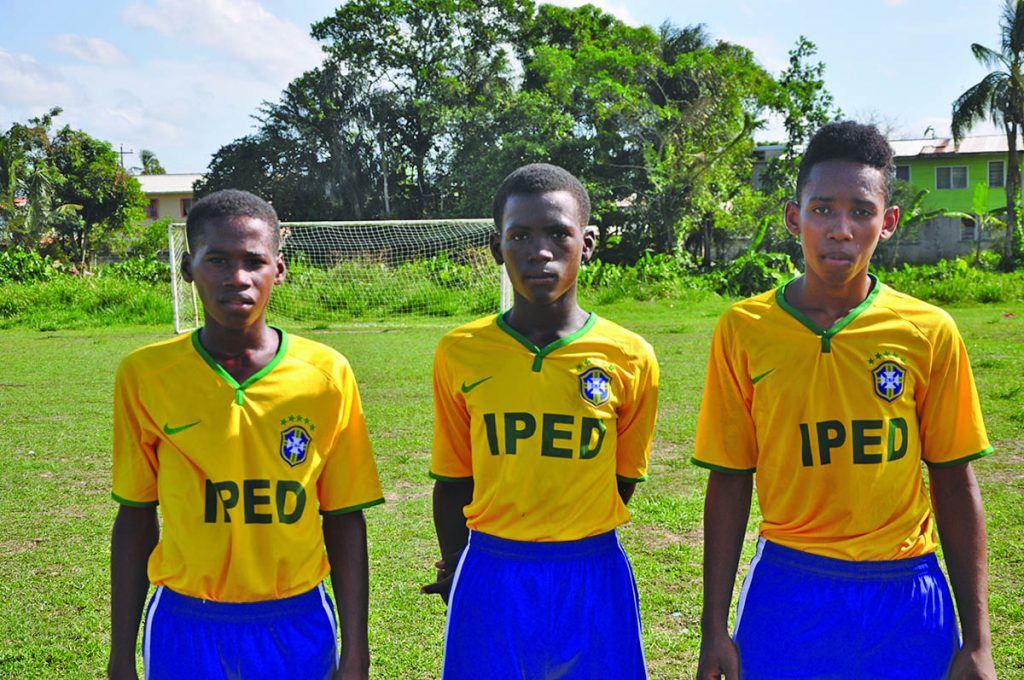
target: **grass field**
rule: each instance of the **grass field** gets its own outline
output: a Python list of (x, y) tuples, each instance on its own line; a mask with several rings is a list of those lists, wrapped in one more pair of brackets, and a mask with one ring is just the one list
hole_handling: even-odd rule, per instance
[[(109, 493), (111, 394), (115, 365), (130, 349), (168, 336), (168, 327), (131, 327), (116, 329), (60, 331), (0, 330), (0, 649), (0, 678), (90, 678), (103, 676), (108, 644), (109, 531), (116, 509)], [(435, 342), (456, 320), (398, 320), (392, 325), (362, 325), (305, 333), (347, 354), (358, 376), (388, 503), (367, 511), (371, 560), (371, 646), (374, 678), (436, 678), (439, 672), (444, 610), (440, 599), (420, 596), (417, 587), (430, 579), (437, 552), (430, 521), (430, 482), (426, 475), (431, 434), (430, 363)], [(689, 463), (711, 329), (726, 302), (714, 297), (695, 302), (618, 303), (595, 310), (644, 334), (657, 349), (662, 369), (661, 407), (649, 481), (640, 487), (630, 506), (635, 520), (620, 531), (639, 578), (647, 654), (652, 678), (692, 677), (699, 643), (701, 511), (705, 473)], [(985, 499), (990, 536), (991, 606), (997, 670), (1002, 678), (1024, 678), (1024, 609), (1022, 605), (1024, 538), (1024, 302), (952, 308), (971, 353), (995, 454), (975, 464)], [(749, 560), (753, 542), (748, 541), (742, 562)], [(752, 540), (756, 527), (756, 512), (748, 531)]]

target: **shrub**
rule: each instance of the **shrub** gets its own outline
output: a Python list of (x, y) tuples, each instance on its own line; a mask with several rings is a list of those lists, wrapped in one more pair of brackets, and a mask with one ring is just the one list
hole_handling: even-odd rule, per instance
[(19, 248), (11, 248), (0, 253), (0, 282), (25, 282), (50, 280), (57, 272), (58, 264), (50, 258), (42, 255), (35, 251), (26, 250)]

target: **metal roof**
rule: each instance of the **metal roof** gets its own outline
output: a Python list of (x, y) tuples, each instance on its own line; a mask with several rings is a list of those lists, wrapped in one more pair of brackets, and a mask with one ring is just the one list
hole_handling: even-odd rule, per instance
[(163, 174), (159, 175), (139, 175), (135, 178), (139, 181), (143, 193), (148, 195), (153, 194), (191, 194), (193, 190), (193, 184), (205, 175), (199, 174)]
[[(1008, 148), (1006, 135), (984, 135), (962, 138), (958, 146), (951, 137), (945, 137), (899, 140), (888, 140), (896, 158), (901, 158), (920, 156), (932, 156), (962, 154), (999, 153), (1008, 153)], [(1018, 149), (1024, 148), (1018, 140)]]

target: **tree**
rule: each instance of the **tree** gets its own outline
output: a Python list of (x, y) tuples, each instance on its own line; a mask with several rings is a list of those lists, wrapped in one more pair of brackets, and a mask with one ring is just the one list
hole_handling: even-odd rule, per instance
[[(925, 211), (923, 203), (930, 190), (916, 188), (908, 182), (897, 179), (894, 183), (891, 203), (900, 207), (900, 219), (898, 228), (890, 240), (882, 243), (876, 252), (879, 258), (884, 257), (889, 268), (895, 267), (899, 260), (899, 249), (903, 242), (915, 237), (924, 223), (940, 217), (955, 217), (974, 220), (975, 216), (958, 211), (952, 211), (940, 208)], [(987, 188), (986, 186), (981, 209), (982, 214), (987, 210), (984, 206), (987, 201)], [(977, 210), (978, 192), (976, 187), (974, 199), (975, 210)], [(990, 224), (987, 220), (986, 227)]]
[(141, 174), (159, 175), (166, 174), (166, 171), (157, 158), (153, 151), (143, 148), (140, 152), (140, 159), (142, 163)]
[(1002, 260), (1004, 268), (1015, 268), (1020, 258), (1021, 239), (1018, 204), (1021, 188), (1020, 160), (1017, 146), (1018, 138), (1024, 125), (1024, 0), (1005, 0), (1000, 21), (1001, 49), (995, 50), (976, 43), (970, 45), (974, 57), (986, 67), (994, 70), (958, 97), (953, 103), (951, 127), (956, 144), (978, 122), (987, 118), (1003, 128), (1007, 139), (1008, 153), (1006, 192), (1007, 229)]

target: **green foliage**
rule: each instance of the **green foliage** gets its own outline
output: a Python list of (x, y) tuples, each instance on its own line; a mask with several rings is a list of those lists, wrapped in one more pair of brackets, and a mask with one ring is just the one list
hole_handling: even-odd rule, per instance
[(748, 252), (711, 275), (716, 290), (723, 294), (739, 297), (746, 297), (775, 288), (794, 277), (797, 273), (794, 265), (788, 255), (782, 253)]
[(173, 317), (169, 286), (165, 285), (140, 286), (137, 282), (113, 276), (105, 277), (83, 277), (60, 275), (48, 280), (29, 283), (0, 283), (0, 328), (27, 327), (42, 330), (120, 326), (131, 323), (148, 324), (160, 324), (170, 327)]
[(52, 259), (42, 255), (36, 251), (25, 250), (21, 248), (11, 248), (0, 252), (0, 283), (13, 282), (17, 283), (48, 280), (57, 273)]
[(881, 270), (877, 272), (879, 278), (897, 290), (937, 304), (990, 303), (1024, 300), (1024, 272), (1004, 273), (994, 271), (994, 260), (1000, 256), (988, 253), (982, 260), (983, 266), (974, 266), (971, 260), (964, 258), (945, 260), (933, 265), (904, 266), (893, 270)]
[(171, 278), (171, 269), (167, 259), (152, 256), (148, 257), (133, 257), (99, 268), (98, 275), (105, 278), (113, 277), (121, 280), (139, 283), (169, 283)]

